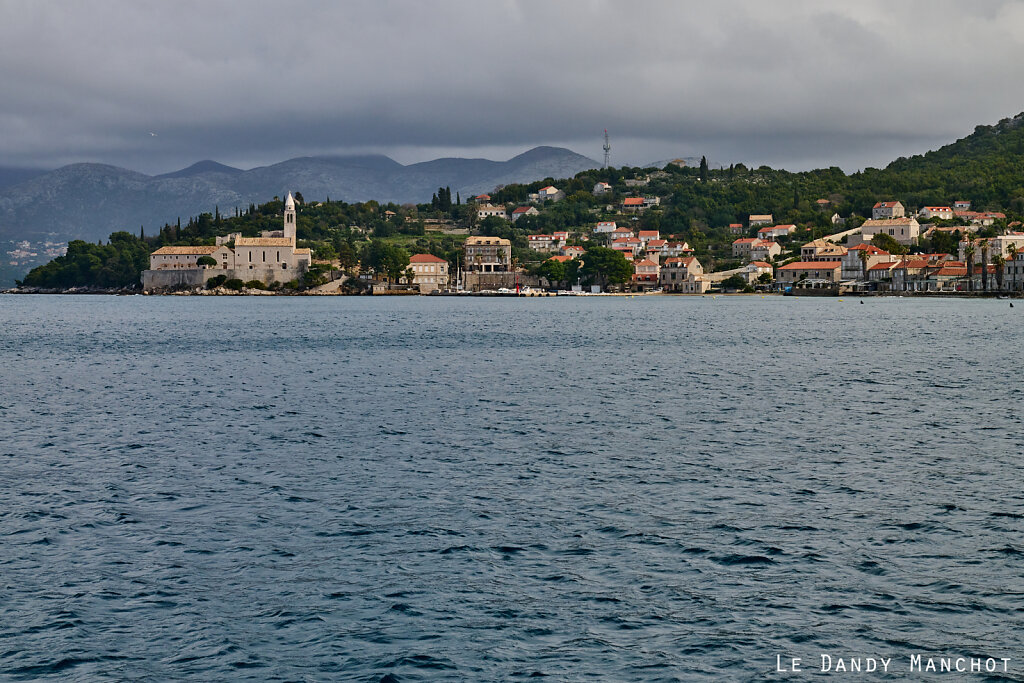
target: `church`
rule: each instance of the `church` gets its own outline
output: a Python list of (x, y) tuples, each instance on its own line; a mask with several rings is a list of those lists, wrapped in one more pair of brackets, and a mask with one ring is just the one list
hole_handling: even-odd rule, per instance
[[(309, 248), (296, 248), (296, 210), (294, 197), (289, 192), (284, 205), (282, 230), (262, 232), (260, 237), (249, 238), (237, 233), (216, 237), (216, 246), (165, 246), (153, 252), (150, 257), (150, 269), (142, 272), (142, 283), (145, 290), (184, 286), (203, 287), (208, 280), (219, 275), (225, 275), (227, 279), (239, 279), (245, 282), (258, 280), (268, 285), (274, 282), (286, 282), (300, 278), (311, 264), (311, 253)], [(212, 258), (217, 265), (199, 265), (198, 260), (205, 256)]]

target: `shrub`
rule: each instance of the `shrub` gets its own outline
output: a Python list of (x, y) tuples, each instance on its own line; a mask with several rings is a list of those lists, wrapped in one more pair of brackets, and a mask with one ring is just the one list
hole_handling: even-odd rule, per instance
[(244, 284), (245, 287), (250, 289), (265, 290), (267, 289), (266, 285), (262, 281), (258, 280), (250, 280)]
[(208, 289), (213, 289), (218, 287), (224, 284), (227, 280), (227, 275), (221, 274), (207, 280), (206, 285)]
[(232, 278), (224, 282), (224, 287), (225, 287), (234, 291), (241, 291), (245, 285), (241, 279), (236, 278)]

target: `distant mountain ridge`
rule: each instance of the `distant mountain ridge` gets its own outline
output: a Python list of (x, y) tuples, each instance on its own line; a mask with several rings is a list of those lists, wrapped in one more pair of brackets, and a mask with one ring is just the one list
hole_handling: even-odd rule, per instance
[(0, 244), (16, 240), (99, 240), (118, 230), (137, 232), (140, 226), (155, 232), (163, 224), (219, 208), (223, 213), (299, 190), (309, 202), (329, 198), (351, 202), (372, 200), (401, 203), (428, 202), (438, 187), (449, 187), (466, 198), (510, 183), (569, 177), (600, 166), (598, 162), (563, 148), (537, 147), (506, 161), (452, 158), (403, 165), (383, 155), (302, 157), (244, 171), (207, 159), (175, 172), (152, 176), (109, 165), (88, 163), (72, 164), (0, 189)]

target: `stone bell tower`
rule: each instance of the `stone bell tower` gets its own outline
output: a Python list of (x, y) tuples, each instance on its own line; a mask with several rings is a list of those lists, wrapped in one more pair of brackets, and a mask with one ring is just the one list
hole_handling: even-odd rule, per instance
[(296, 215), (295, 202), (291, 193), (289, 191), (284, 206), (284, 213), (283, 232), (284, 238), (289, 239), (293, 248), (296, 244)]

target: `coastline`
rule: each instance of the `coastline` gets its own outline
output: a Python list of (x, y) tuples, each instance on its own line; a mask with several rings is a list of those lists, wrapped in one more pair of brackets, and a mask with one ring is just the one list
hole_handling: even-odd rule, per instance
[(837, 294), (811, 294), (813, 290), (787, 295), (777, 291), (769, 292), (707, 292), (703, 293), (653, 292), (605, 292), (597, 293), (560, 291), (556, 293), (547, 291), (511, 292), (482, 291), (478, 292), (446, 292), (426, 294), (414, 291), (398, 290), (374, 293), (345, 293), (338, 291), (275, 291), (254, 289), (232, 290), (224, 288), (159, 292), (127, 288), (97, 288), (83, 287), (61, 288), (23, 288), (15, 287), (0, 291), (4, 295), (73, 295), (96, 296), (128, 296), (273, 297), (373, 297), (414, 296), (530, 298), (603, 297), (676, 297), (687, 298), (748, 297), (835, 298), (839, 299), (892, 298), (1007, 299), (1024, 299), (1024, 292), (939, 292), (917, 291), (895, 292), (865, 292)]

